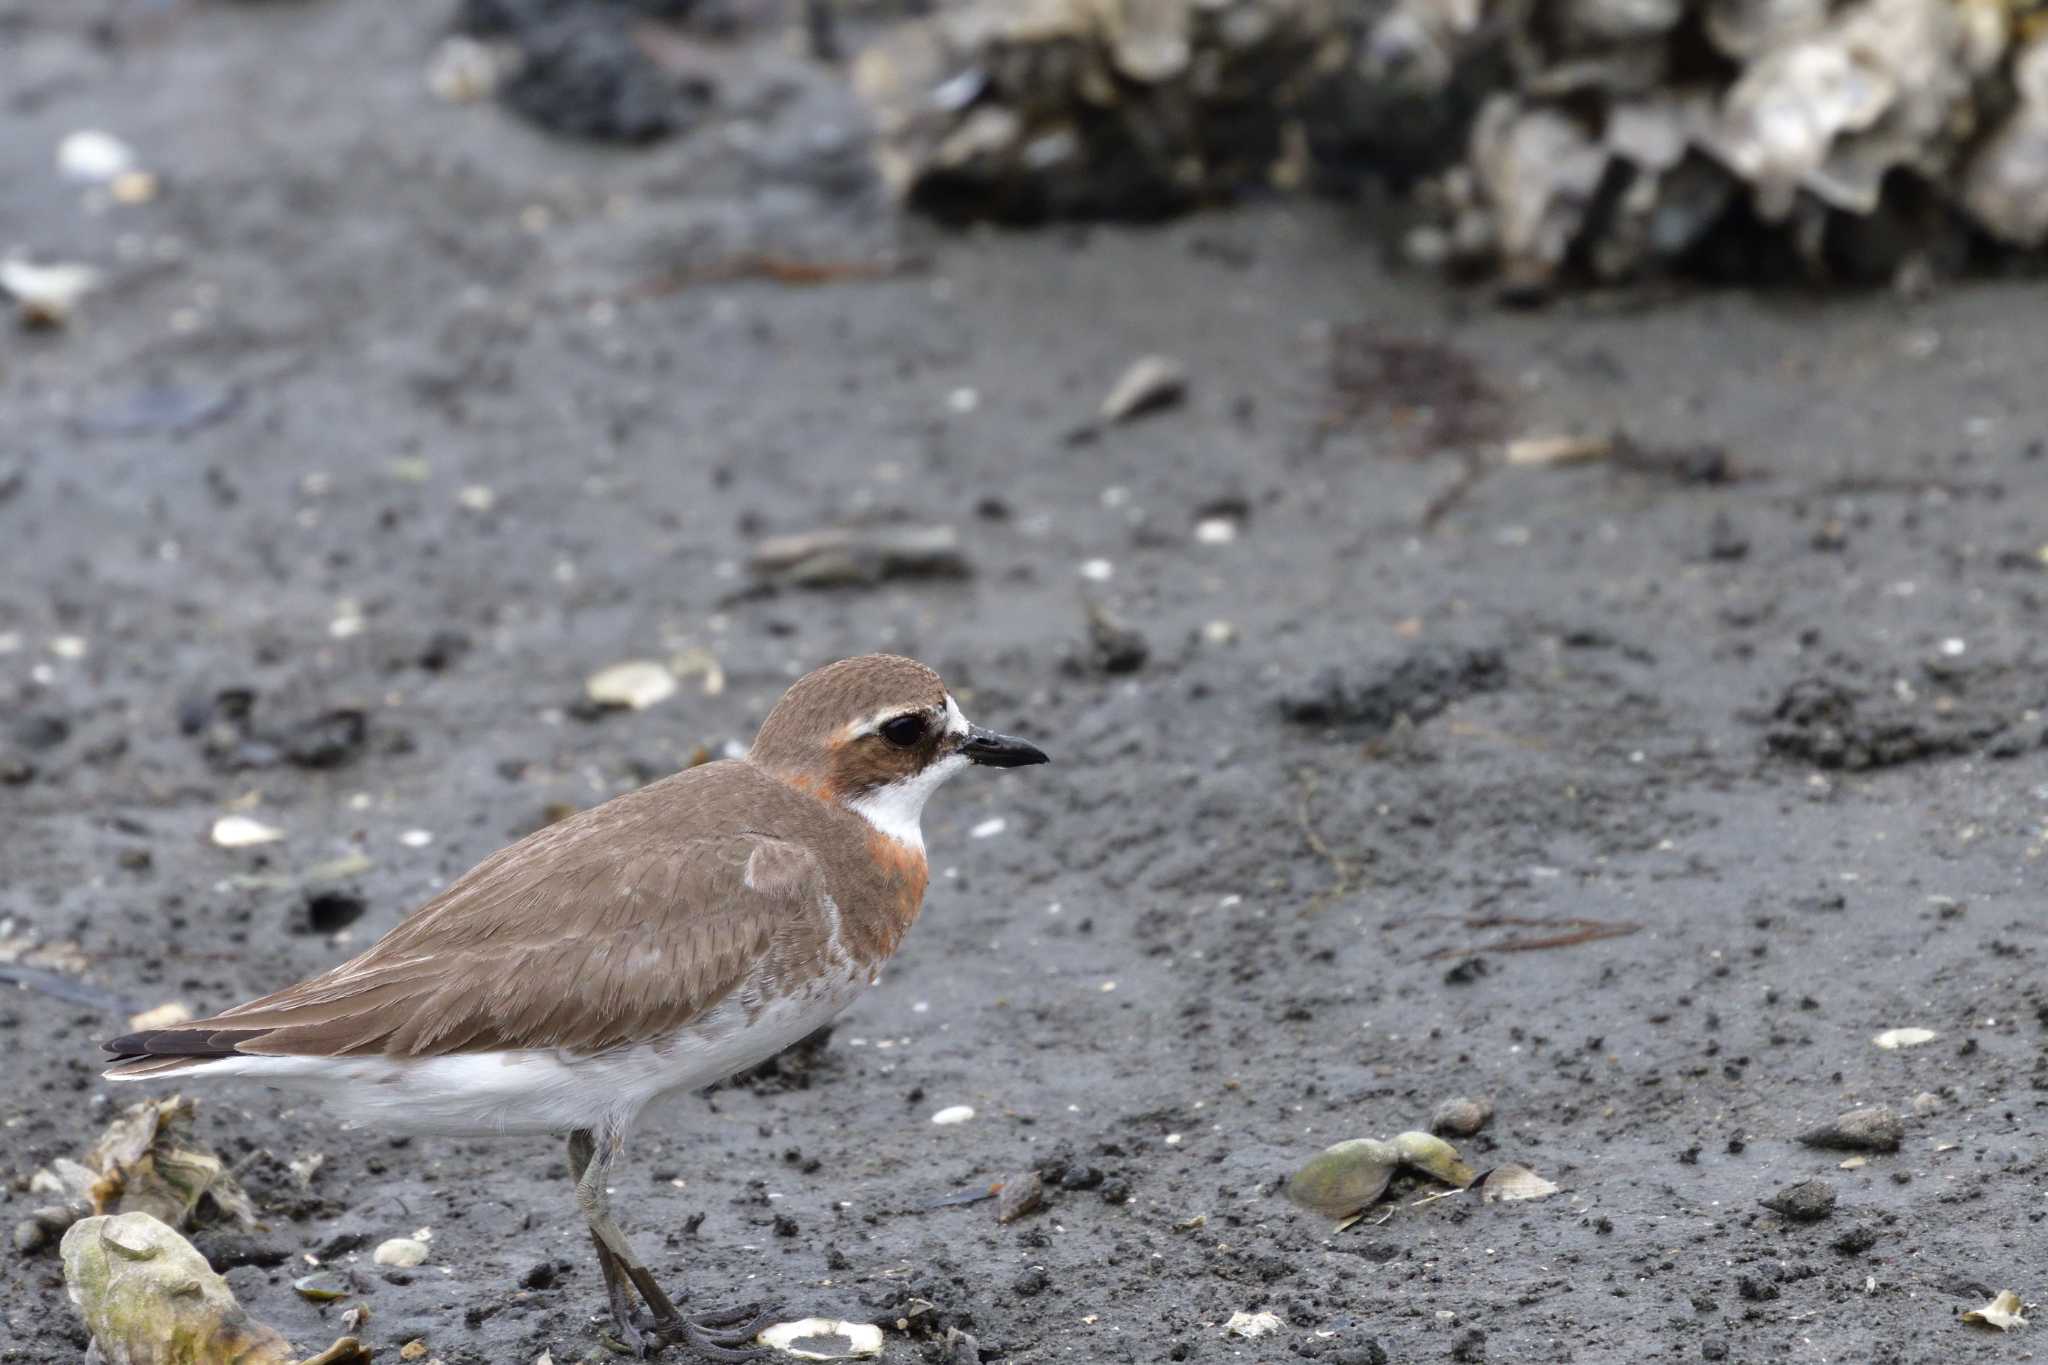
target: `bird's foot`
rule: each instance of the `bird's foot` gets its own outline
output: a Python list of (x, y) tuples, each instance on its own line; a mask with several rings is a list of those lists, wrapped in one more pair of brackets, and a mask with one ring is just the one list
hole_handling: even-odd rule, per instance
[(777, 1311), (758, 1304), (749, 1305), (693, 1316), (680, 1316), (661, 1325), (662, 1337), (666, 1343), (685, 1347), (703, 1359), (720, 1363), (752, 1361), (774, 1354), (769, 1348), (755, 1344), (755, 1339), (761, 1330), (779, 1319)]
[(665, 1345), (663, 1337), (648, 1324), (643, 1325), (642, 1315), (636, 1313), (626, 1318), (614, 1318), (609, 1328), (600, 1332), (599, 1341), (605, 1349), (615, 1354), (638, 1360), (653, 1359)]

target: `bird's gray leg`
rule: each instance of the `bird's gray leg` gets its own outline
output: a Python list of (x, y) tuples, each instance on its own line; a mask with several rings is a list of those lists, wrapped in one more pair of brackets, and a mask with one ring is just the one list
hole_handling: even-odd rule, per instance
[[(645, 1354), (648, 1344), (635, 1321), (635, 1303), (629, 1282), (618, 1261), (596, 1228), (589, 1229), (604, 1281), (614, 1329), (623, 1343), (637, 1354)], [(581, 1189), (595, 1149), (595, 1137), (589, 1130), (574, 1130), (568, 1137), (568, 1161), (571, 1177), (578, 1189), (579, 1206), (582, 1202)]]
[(576, 1181), (577, 1197), (603, 1261), (606, 1254), (646, 1303), (664, 1341), (682, 1343), (708, 1359), (724, 1362), (753, 1360), (769, 1353), (747, 1344), (775, 1316), (748, 1308), (709, 1314), (694, 1320), (684, 1318), (638, 1257), (611, 1213), (607, 1185), (610, 1169), (623, 1147), (623, 1129), (608, 1125), (594, 1132), (585, 1130), (571, 1138), (573, 1167), (579, 1135), (587, 1153), (584, 1167)]

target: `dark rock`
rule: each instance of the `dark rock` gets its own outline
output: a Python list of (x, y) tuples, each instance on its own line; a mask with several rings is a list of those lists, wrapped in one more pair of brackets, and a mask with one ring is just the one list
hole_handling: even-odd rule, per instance
[(1012, 1287), (1013, 1292), (1021, 1297), (1033, 1297), (1045, 1291), (1049, 1284), (1048, 1276), (1042, 1268), (1034, 1267), (1027, 1270), (1014, 1281)]
[(1802, 1222), (1818, 1221), (1833, 1213), (1838, 1196), (1832, 1187), (1820, 1180), (1809, 1180), (1788, 1186), (1760, 1201), (1763, 1206), (1791, 1220)]
[(1943, 714), (1928, 706), (1873, 696), (1831, 678), (1807, 678), (1791, 683), (1773, 706), (1765, 723), (1765, 743), (1771, 752), (1825, 769), (1857, 771), (1890, 767), (1972, 752), (2007, 730), (2009, 721), (1996, 709), (1964, 706)]
[(1362, 1342), (1348, 1345), (1335, 1351), (1329, 1358), (1333, 1365), (1388, 1365), (1389, 1356), (1376, 1340), (1368, 1339)]
[(472, 36), (510, 41), (522, 54), (518, 69), (499, 89), (506, 105), (538, 126), (567, 136), (643, 144), (682, 131), (696, 123), (711, 101), (709, 83), (665, 70), (639, 29), (641, 23), (684, 17), (692, 7), (686, 0), (463, 0), (453, 27)]
[(1078, 1191), (1100, 1188), (1104, 1181), (1104, 1174), (1099, 1168), (1077, 1164), (1070, 1164), (1059, 1173), (1058, 1182), (1063, 1189)]
[(1858, 1225), (1837, 1236), (1830, 1244), (1835, 1251), (1845, 1255), (1860, 1255), (1868, 1251), (1876, 1244), (1879, 1235), (1876, 1230), (1867, 1225)]
[(460, 631), (443, 629), (435, 632), (426, 643), (416, 660), (417, 666), (426, 671), (439, 673), (451, 668), (471, 650), (472, 642), (469, 636)]
[(1483, 1330), (1471, 1329), (1461, 1335), (1453, 1345), (1450, 1354), (1450, 1360), (1467, 1363), (1484, 1362), (1487, 1358), (1486, 1347), (1487, 1335)]
[(1416, 724), (1431, 718), (1460, 699), (1504, 686), (1507, 674), (1503, 654), (1495, 647), (1445, 643), (1420, 645), (1402, 652), (1326, 665), (1283, 689), (1276, 703), (1284, 719), (1298, 724), (1384, 731), (1403, 719)]
[(241, 1233), (222, 1229), (202, 1232), (192, 1238), (193, 1244), (216, 1272), (224, 1274), (233, 1267), (243, 1266), (272, 1268), (292, 1260), (294, 1247), (266, 1235)]
[(1780, 1287), (1775, 1281), (1759, 1276), (1743, 1276), (1738, 1278), (1737, 1285), (1738, 1293), (1743, 1300), (1753, 1302), (1764, 1302), (1778, 1299), (1782, 1293)]
[(367, 716), (360, 709), (340, 708), (295, 725), (276, 741), (287, 760), (296, 766), (318, 769), (340, 767), (353, 760), (360, 752), (368, 734)]
[(1903, 1122), (1896, 1113), (1884, 1107), (1876, 1106), (1848, 1112), (1831, 1121), (1799, 1134), (1798, 1141), (1807, 1146), (1825, 1149), (1894, 1152), (1901, 1146), (1904, 1133)]
[(1007, 1176), (998, 1197), (996, 1216), (999, 1223), (1009, 1223), (1037, 1211), (1043, 1205), (1044, 1185), (1040, 1173), (1034, 1169)]
[(71, 728), (68, 719), (48, 712), (22, 717), (13, 727), (13, 739), (23, 750), (40, 751), (55, 748), (69, 738)]
[(330, 889), (310, 892), (305, 896), (300, 913), (289, 926), (294, 933), (329, 934), (337, 932), (353, 923), (365, 913), (367, 906), (363, 898), (351, 892)]
[(555, 1287), (564, 1271), (570, 1268), (566, 1262), (558, 1260), (547, 1260), (535, 1263), (521, 1277), (519, 1283), (523, 1289), (536, 1291), (547, 1290)]

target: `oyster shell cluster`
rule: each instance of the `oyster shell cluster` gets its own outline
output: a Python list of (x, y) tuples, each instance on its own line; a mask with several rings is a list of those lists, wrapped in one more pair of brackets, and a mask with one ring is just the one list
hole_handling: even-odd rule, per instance
[(914, 207), (946, 219), (1146, 218), (1176, 212), (1251, 183), (1292, 189), (1305, 182), (1323, 126), (1342, 115), (1330, 99), (1355, 76), (1353, 53), (1368, 12), (1353, 0), (970, 0), (895, 29), (857, 58), (853, 79), (876, 118), (881, 173), (896, 193)]
[(898, 26), (858, 59), (854, 78), (875, 116), (883, 177), (910, 206), (949, 220), (1147, 217), (1180, 211), (1252, 184), (1284, 189), (1342, 186), (1376, 174), (1411, 184), (1417, 215), (1405, 243), (1412, 259), (1496, 275), (1510, 289), (1541, 291), (1563, 278), (1614, 280), (1671, 267), (1749, 278), (1790, 272), (1905, 281), (1959, 263), (1983, 242), (2030, 250), (2048, 241), (2048, 0), (950, 0), (929, 17)]
[(1407, 240), (1412, 257), (1495, 271), (1509, 287), (1542, 288), (1568, 272), (1613, 280), (1734, 244), (1734, 270), (1760, 269), (1771, 255), (1820, 273), (1869, 275), (1909, 270), (1966, 248), (1971, 229), (2008, 246), (2035, 248), (2048, 236), (2048, 41), (2040, 17), (2006, 0), (1397, 0), (1360, 46), (1363, 72), (1422, 94), (1451, 90), (1484, 51), (1504, 54), (1511, 80), (1484, 96), (1459, 161), (1420, 188), (1425, 221)]

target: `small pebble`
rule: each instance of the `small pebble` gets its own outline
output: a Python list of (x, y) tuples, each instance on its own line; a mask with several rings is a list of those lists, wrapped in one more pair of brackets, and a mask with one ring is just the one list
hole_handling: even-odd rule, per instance
[(932, 1115), (930, 1120), (934, 1125), (947, 1126), (963, 1123), (975, 1117), (975, 1109), (970, 1105), (956, 1105), (939, 1110)]
[(1478, 1133), (1493, 1117), (1493, 1105), (1489, 1099), (1459, 1096), (1446, 1100), (1436, 1108), (1431, 1118), (1430, 1131), (1438, 1135), (1466, 1137)]
[(997, 1222), (1006, 1224), (1036, 1211), (1043, 1205), (1044, 1186), (1040, 1173), (1033, 1170), (1006, 1177), (999, 1195), (996, 1210)]
[(1760, 1201), (1763, 1206), (1793, 1221), (1804, 1222), (1819, 1221), (1833, 1212), (1837, 1199), (1836, 1191), (1821, 1180), (1809, 1180), (1788, 1186)]

